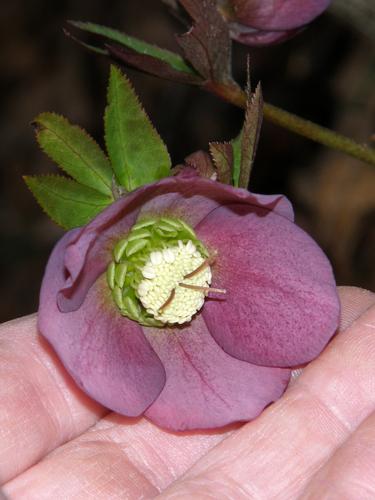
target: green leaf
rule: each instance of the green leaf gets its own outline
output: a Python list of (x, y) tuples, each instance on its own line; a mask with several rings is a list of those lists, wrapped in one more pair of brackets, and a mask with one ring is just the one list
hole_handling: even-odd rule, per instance
[(106, 195), (111, 195), (113, 173), (109, 162), (104, 153), (97, 144), (84, 130), (77, 126), (70, 124), (68, 120), (63, 117), (53, 113), (42, 113), (35, 120), (37, 139), (41, 147), (47, 155), (59, 165), (63, 170), (79, 182), (100, 192)]
[(136, 38), (125, 34), (117, 30), (107, 27), (89, 22), (69, 21), (70, 24), (75, 27), (84, 31), (108, 38), (108, 39), (121, 44), (139, 53), (152, 56), (169, 64), (173, 68), (178, 71), (196, 75), (194, 69), (187, 64), (182, 57), (175, 53), (148, 43)]
[(65, 177), (57, 175), (45, 175), (41, 176), (24, 176), (24, 180), (42, 208), (53, 221), (66, 229), (82, 226), (86, 224), (112, 202), (112, 198)]
[(140, 103), (129, 81), (115, 66), (111, 66), (108, 94), (108, 104), (105, 114), (105, 136), (108, 153), (118, 181), (128, 192), (144, 184), (156, 181), (170, 174), (171, 161), (166, 147), (149, 120)]

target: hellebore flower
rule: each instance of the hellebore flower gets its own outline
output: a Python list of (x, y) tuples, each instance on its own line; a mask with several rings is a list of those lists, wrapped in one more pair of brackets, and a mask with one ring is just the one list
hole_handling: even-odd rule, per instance
[(330, 5), (330, 0), (306, 0), (302, 2), (297, 0), (219, 0), (220, 9), (229, 23), (232, 38), (241, 43), (252, 46), (261, 46), (284, 41), (297, 33), (306, 25), (322, 13)]
[[(211, 428), (254, 418), (269, 404), (281, 396), (290, 378), (290, 368), (309, 361), (319, 354), (335, 331), (338, 324), (339, 307), (333, 275), (327, 258), (311, 238), (293, 223), (293, 213), (290, 203), (282, 196), (257, 195), (203, 178), (187, 169), (185, 173), (143, 186), (115, 202), (84, 227), (69, 231), (57, 244), (48, 263), (41, 291), (39, 315), (39, 329), (52, 345), (77, 384), (90, 396), (112, 410), (128, 416), (144, 415), (160, 426), (174, 430)], [(226, 294), (216, 293), (225, 288)]]

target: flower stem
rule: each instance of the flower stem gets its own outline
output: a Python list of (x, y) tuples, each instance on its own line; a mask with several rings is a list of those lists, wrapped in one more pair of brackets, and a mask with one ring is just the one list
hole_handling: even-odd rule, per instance
[(312, 140), (336, 150), (340, 151), (358, 159), (366, 162), (375, 166), (375, 150), (365, 145), (360, 144), (349, 138), (343, 135), (302, 118), (270, 104), (265, 103), (263, 110), (264, 117), (270, 121), (287, 129)]
[[(266, 102), (263, 109), (264, 118), (273, 123), (311, 140), (347, 154), (353, 157), (375, 166), (375, 150), (363, 144), (360, 144), (349, 138), (343, 135), (286, 111)], [(246, 103), (246, 95), (237, 85), (212, 83), (206, 86), (207, 90), (214, 93), (229, 102), (239, 107), (244, 108)]]

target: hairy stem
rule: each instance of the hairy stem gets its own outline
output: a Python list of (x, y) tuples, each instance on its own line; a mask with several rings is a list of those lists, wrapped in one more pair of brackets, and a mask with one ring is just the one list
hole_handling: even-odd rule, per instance
[[(263, 110), (264, 118), (295, 133), (336, 150), (340, 151), (370, 164), (375, 165), (375, 150), (365, 145), (360, 144), (345, 136), (286, 111), (265, 102)], [(246, 95), (238, 86), (230, 84), (227, 85), (223, 84), (211, 83), (206, 86), (206, 90), (214, 93), (225, 100), (239, 107), (244, 108), (246, 103)]]

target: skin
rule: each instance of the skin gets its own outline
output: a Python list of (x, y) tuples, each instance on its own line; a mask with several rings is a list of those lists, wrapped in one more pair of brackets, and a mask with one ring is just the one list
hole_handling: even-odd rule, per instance
[(131, 420), (108, 412), (85, 396), (75, 386), (46, 342), (37, 335), (34, 315), (4, 324), (0, 329), (0, 480), (5, 495), (13, 499), (137, 499), (158, 497), (162, 499), (320, 499), (374, 499), (375, 492), (375, 294), (355, 288), (339, 289), (342, 305), (342, 319), (339, 333), (319, 357), (295, 375), (284, 396), (253, 422), (210, 432), (174, 434), (163, 431), (143, 419)]

